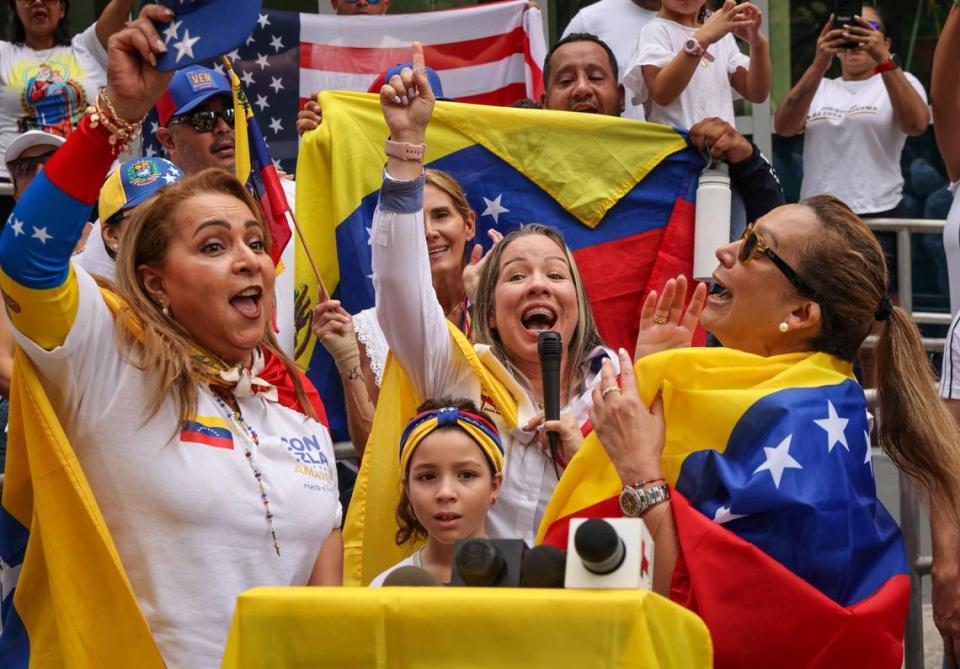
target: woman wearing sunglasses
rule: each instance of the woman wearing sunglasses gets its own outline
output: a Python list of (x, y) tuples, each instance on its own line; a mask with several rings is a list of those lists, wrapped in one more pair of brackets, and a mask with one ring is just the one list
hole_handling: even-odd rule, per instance
[[(718, 583), (694, 566), (690, 531), (702, 515), (713, 522), (696, 545), (700, 556), (735, 536), (764, 551), (766, 538), (780, 532), (772, 556), (799, 577), (799, 596), (781, 601), (804, 601), (838, 616), (836, 634), (812, 646), (824, 652), (817, 663), (793, 659), (777, 666), (899, 666), (907, 590), (900, 577), (880, 602), (869, 603), (876, 623), (850, 642), (884, 649), (885, 662), (830, 663), (836, 639), (857, 632), (857, 603), (881, 590), (869, 574), (905, 574), (909, 571), (895, 525), (877, 501), (871, 466), (865, 396), (853, 376), (853, 362), (866, 336), (878, 330), (876, 381), (880, 403), (874, 426), (876, 440), (901, 471), (920, 485), (931, 504), (944, 509), (960, 509), (960, 444), (955, 427), (936, 394), (933, 374), (912, 319), (887, 297), (887, 272), (881, 247), (863, 221), (838, 199), (824, 194), (776, 209), (747, 229), (742, 239), (718, 249), (713, 292), (706, 300), (699, 322), (729, 350), (693, 349), (658, 353), (638, 361), (635, 378), (629, 367), (618, 382), (611, 368), (604, 369), (590, 415), (596, 433), (619, 475), (613, 485), (653, 492), (669, 476), (673, 495), (653, 499), (642, 516), (655, 540), (654, 588), (700, 613), (717, 641), (717, 666), (773, 666), (748, 656), (764, 644), (746, 625), (727, 637)], [(740, 583), (741, 606), (771, 584), (768, 573), (745, 568), (745, 552), (725, 552), (724, 570), (749, 572), (756, 581)], [(683, 403), (705, 424), (736, 425), (728, 432), (698, 433), (696, 425), (675, 422)], [(682, 437), (706, 450), (692, 472), (678, 450)], [(678, 330), (682, 304), (660, 320)], [(731, 409), (758, 388), (765, 389), (762, 399)], [(813, 545), (820, 549), (806, 554), (800, 571), (790, 561)], [(789, 619), (782, 623), (783, 644), (791, 637)], [(795, 582), (784, 573), (781, 585)]]
[[(907, 136), (922, 134), (930, 122), (926, 96), (921, 83), (911, 74), (903, 72), (891, 51), (891, 39), (887, 36), (884, 19), (877, 8), (865, 3), (858, 22), (845, 27), (835, 26), (833, 17), (820, 32), (813, 62), (779, 107), (775, 117), (775, 132), (787, 138), (804, 132), (802, 199), (826, 192), (846, 202), (856, 214), (878, 217), (903, 217), (902, 193), (904, 181), (900, 168), (900, 159)], [(841, 77), (834, 79), (823, 78), (835, 57), (841, 62)]]

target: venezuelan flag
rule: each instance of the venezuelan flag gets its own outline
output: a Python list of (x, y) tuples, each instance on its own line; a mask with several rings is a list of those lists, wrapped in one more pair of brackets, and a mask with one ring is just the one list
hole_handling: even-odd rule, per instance
[[(272, 240), (271, 257), (275, 265), (279, 267), (282, 254), (292, 235), (285, 216), (290, 209), (280, 182), (276, 166), (270, 156), (261, 130), (239, 79), (230, 67), (228, 71), (232, 87), (235, 115), (235, 166), (237, 178), (244, 183), (260, 204), (261, 209), (269, 225)], [(229, 59), (225, 58), (225, 63), (229, 68)]]
[(185, 421), (180, 432), (180, 441), (199, 444), (232, 450), (234, 446), (232, 433), (228, 424), (222, 417), (196, 416), (193, 420)]
[[(557, 226), (573, 250), (604, 340), (612, 346), (633, 347), (642, 299), (649, 289), (692, 267), (694, 194), (702, 160), (677, 131), (666, 127), (606, 116), (438, 102), (427, 135), (426, 166), (447, 171), (462, 184), (478, 217), (476, 240), (488, 245), (487, 230), (493, 228), (504, 233), (524, 223), (538, 222)], [(297, 213), (327, 289), (351, 314), (374, 305), (369, 233), (382, 179), (383, 143), (387, 133), (376, 95), (323, 92), (320, 97), (324, 123), (304, 136), (298, 163)], [(342, 392), (333, 362), (310, 334), (310, 311), (319, 290), (302, 247), (298, 245), (296, 267), (296, 358), (317, 386), (331, 415), (331, 428), (339, 438), (346, 438)]]
[[(871, 461), (865, 398), (849, 364), (821, 353), (797, 353), (766, 358), (728, 349), (687, 349), (650, 356), (636, 363), (637, 384), (647, 405), (662, 392), (667, 430), (662, 462), (665, 479), (674, 487), (673, 508), (682, 554), (673, 577), (671, 598), (691, 608), (706, 621), (715, 644), (716, 667), (900, 667), (909, 586), (908, 567), (900, 530), (877, 498)], [(546, 510), (539, 538), (545, 542), (566, 547), (568, 521), (571, 517), (620, 515), (617, 500), (622, 485), (595, 433), (590, 435), (565, 471)]]

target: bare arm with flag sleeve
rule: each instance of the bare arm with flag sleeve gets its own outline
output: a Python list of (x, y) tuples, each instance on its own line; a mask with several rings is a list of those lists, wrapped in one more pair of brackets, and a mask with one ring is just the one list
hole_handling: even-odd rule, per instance
[[(390, 348), (411, 378), (422, 398), (444, 394), (462, 386), (464, 378), (470, 376), (469, 367), (450, 364), (454, 354), (448, 334), (445, 315), (434, 291), (424, 231), (423, 202), (425, 179), (421, 158), (390, 156), (372, 229), (372, 259), (378, 319)], [(413, 147), (423, 147), (426, 128), (431, 117), (435, 99), (423, 69), (422, 50), (415, 71), (406, 67), (382, 87), (380, 94), (381, 107), (393, 142)]]

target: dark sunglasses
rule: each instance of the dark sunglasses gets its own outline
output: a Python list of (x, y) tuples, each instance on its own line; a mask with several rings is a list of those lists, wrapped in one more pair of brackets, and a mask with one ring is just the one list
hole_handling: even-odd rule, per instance
[(16, 159), (7, 164), (8, 170), (13, 178), (34, 177), (40, 169), (52, 156), (54, 151), (37, 156)]
[(792, 267), (770, 248), (755, 229), (753, 224), (748, 225), (741, 238), (741, 245), (738, 258), (741, 263), (746, 263), (759, 253), (770, 259), (774, 264), (800, 293), (812, 298), (816, 298), (817, 294), (797, 273)]
[(222, 118), (229, 127), (233, 128), (235, 121), (235, 111), (233, 107), (228, 107), (220, 111), (203, 110), (176, 116), (169, 122), (167, 127), (172, 127), (178, 124), (189, 123), (196, 132), (204, 133), (213, 131), (216, 125), (218, 118)]

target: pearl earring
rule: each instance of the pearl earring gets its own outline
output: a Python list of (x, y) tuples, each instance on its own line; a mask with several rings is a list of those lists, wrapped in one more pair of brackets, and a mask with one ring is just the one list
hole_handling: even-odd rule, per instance
[(780, 333), (787, 333), (789, 329), (789, 325), (784, 321), (783, 321), (779, 323), (778, 329)]
[(161, 309), (162, 312), (165, 317), (169, 318), (170, 316), (170, 311), (168, 306), (167, 305), (163, 305)]

